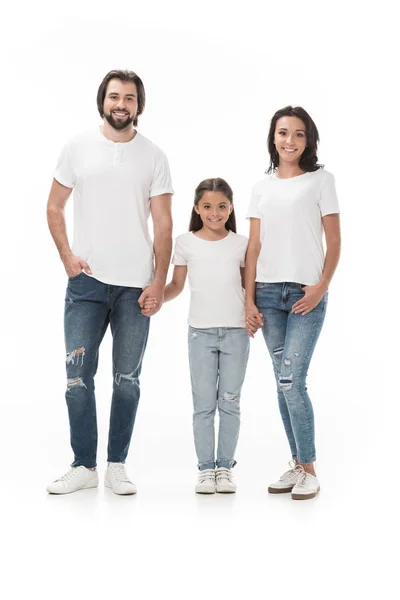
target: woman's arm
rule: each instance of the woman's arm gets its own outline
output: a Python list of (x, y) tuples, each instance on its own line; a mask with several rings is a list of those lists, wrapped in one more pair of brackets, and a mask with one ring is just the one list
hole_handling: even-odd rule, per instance
[(340, 219), (339, 214), (331, 214), (323, 217), (322, 221), (325, 234), (326, 244), (326, 253), (323, 271), (321, 279), (318, 285), (326, 292), (334, 274), (339, 261), (341, 248)]
[(184, 287), (187, 275), (187, 266), (183, 265), (177, 265), (174, 267), (173, 276), (171, 282), (165, 287), (164, 292), (164, 301), (166, 302), (171, 300), (178, 296), (182, 291)]
[(341, 245), (340, 224), (340, 219), (339, 214), (329, 214), (322, 218), (323, 227), (325, 232), (326, 244), (326, 253), (322, 275), (320, 281), (316, 284), (312, 286), (304, 286), (305, 296), (293, 305), (292, 310), (293, 314), (300, 314), (305, 315), (312, 311), (319, 303), (324, 295), (327, 291), (339, 261)]
[(257, 262), (261, 248), (260, 233), (260, 219), (254, 218), (250, 218), (250, 228), (249, 241), (246, 254), (245, 271), (245, 284), (246, 310), (246, 328), (249, 335), (253, 337), (258, 328), (263, 325), (263, 316), (258, 310), (255, 304), (255, 288), (256, 270)]

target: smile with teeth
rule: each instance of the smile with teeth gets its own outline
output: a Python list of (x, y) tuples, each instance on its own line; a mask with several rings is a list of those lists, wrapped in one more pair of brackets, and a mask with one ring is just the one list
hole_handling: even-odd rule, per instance
[(208, 220), (211, 222), (220, 222), (222, 219), (221, 218), (213, 219), (209, 218)]
[(113, 114), (117, 116), (118, 117), (124, 117), (128, 116), (128, 113), (127, 112), (117, 111), (113, 111)]
[(284, 150), (287, 152), (292, 153), (296, 151), (298, 149), (291, 148), (287, 148), (283, 147), (283, 151)]

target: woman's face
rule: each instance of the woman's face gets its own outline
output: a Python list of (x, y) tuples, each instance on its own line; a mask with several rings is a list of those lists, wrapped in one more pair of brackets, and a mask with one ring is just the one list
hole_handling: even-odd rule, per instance
[(278, 152), (280, 161), (282, 160), (286, 162), (294, 163), (298, 163), (302, 154), (307, 146), (306, 129), (304, 122), (296, 116), (285, 116), (277, 120), (274, 138), (274, 143)]

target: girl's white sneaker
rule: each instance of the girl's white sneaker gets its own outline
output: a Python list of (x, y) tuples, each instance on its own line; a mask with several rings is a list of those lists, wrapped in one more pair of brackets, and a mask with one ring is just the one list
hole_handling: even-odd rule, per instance
[(232, 470), (228, 468), (221, 467), (217, 467), (216, 472), (216, 489), (217, 493), (236, 493), (236, 485), (232, 479)]
[(215, 473), (214, 469), (206, 469), (200, 471), (198, 475), (198, 482), (195, 488), (195, 492), (201, 494), (211, 494), (215, 493)]

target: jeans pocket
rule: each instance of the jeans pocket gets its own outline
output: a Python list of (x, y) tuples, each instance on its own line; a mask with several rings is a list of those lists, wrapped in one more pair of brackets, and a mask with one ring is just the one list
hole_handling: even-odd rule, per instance
[(263, 289), (266, 285), (266, 283), (262, 282), (256, 282), (256, 287), (257, 291), (259, 289)]
[(83, 271), (81, 271), (78, 275), (71, 277), (68, 278), (69, 283), (70, 282), (75, 280), (79, 278), (83, 273)]

